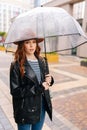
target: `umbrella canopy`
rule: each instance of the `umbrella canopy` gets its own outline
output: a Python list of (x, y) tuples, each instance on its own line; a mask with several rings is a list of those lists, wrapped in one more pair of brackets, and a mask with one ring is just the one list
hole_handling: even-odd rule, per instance
[[(54, 7), (39, 7), (32, 9), (32, 10), (22, 14), (17, 17), (16, 17), (9, 30), (5, 43), (11, 43), (24, 40), (36, 38), (40, 40), (43, 38), (52, 38), (57, 37), (58, 43), (57, 41), (58, 45), (53, 45), (56, 47), (51, 48), (51, 51), (57, 51), (63, 49), (68, 49), (76, 47), (82, 44), (87, 41), (87, 38), (84, 33), (78, 22), (70, 15), (63, 9), (62, 8)], [(31, 35), (30, 32), (34, 32), (34, 35)], [(63, 42), (60, 42), (62, 39), (63, 41)], [(64, 40), (62, 38), (63, 35), (64, 39)], [(63, 45), (62, 43), (63, 43), (65, 44)], [(54, 42), (53, 44), (55, 44)]]

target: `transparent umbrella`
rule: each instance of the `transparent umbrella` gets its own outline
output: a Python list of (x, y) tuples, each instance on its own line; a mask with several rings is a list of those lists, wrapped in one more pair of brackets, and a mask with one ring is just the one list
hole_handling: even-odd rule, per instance
[[(55, 51), (65, 50), (77, 47), (78, 46), (79, 46), (87, 41), (87, 38), (84, 33), (78, 22), (70, 15), (63, 9), (62, 8), (54, 7), (39, 7), (32, 9), (32, 10), (22, 14), (17, 17), (16, 17), (11, 26), (8, 32), (7, 39), (6, 37), (5, 43), (13, 43), (19, 41), (36, 38), (38, 39), (42, 38), (46, 39), (47, 38), (52, 38), (57, 37), (58, 41), (57, 43), (52, 43), (53, 47), (49, 50), (50, 52)], [(46, 47), (45, 40), (44, 41), (45, 49), (45, 54), (46, 52)], [(33, 33), (34, 31), (34, 35), (30, 35), (31, 30)], [(50, 47), (50, 43), (46, 43), (49, 44)]]
[[(67, 38), (70, 42), (68, 42), (72, 45), (68, 46), (67, 45), (67, 50), (69, 46), (74, 47), (75, 47), (81, 44), (87, 40), (87, 38), (84, 33), (82, 29), (76, 20), (63, 9), (62, 8), (54, 7), (39, 7), (32, 9), (32, 10), (22, 14), (17, 17), (16, 17), (9, 30), (8, 33), (5, 43), (12, 43), (18, 41), (29, 39), (36, 38), (46, 38), (58, 36), (66, 36)], [(31, 30), (36, 34), (34, 36), (30, 36), (29, 34)]]

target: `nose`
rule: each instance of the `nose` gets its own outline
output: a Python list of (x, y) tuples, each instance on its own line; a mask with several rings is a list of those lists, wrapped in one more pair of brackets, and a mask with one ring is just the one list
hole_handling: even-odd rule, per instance
[(30, 46), (33, 46), (33, 43), (34, 42), (30, 41)]

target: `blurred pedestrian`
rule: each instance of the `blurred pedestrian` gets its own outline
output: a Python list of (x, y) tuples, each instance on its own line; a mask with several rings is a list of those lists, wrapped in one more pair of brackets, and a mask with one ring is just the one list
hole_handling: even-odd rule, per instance
[(22, 41), (15, 43), (18, 46), (16, 51), (15, 54), (15, 58), (14, 62), (11, 63), (10, 72), (10, 90), (12, 97), (13, 105), (14, 117), (15, 121), (17, 124), (18, 130), (42, 130), (45, 118), (45, 112), (47, 111), (48, 114), (51, 120), (52, 120), (52, 107), (49, 90), (49, 86), (52, 86), (53, 82), (54, 82), (53, 77), (49, 74), (47, 73), (47, 69), (45, 61), (40, 55), (40, 48), (38, 44), (38, 43), (42, 41), (44, 39), (37, 38), (39, 39), (34, 39)]

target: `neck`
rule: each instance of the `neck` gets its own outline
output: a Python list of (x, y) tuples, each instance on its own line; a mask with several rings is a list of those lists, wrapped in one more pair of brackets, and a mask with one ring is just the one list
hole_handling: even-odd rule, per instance
[(35, 55), (33, 54), (28, 54), (30, 55), (26, 54), (27, 59), (32, 59), (32, 60), (36, 59)]

